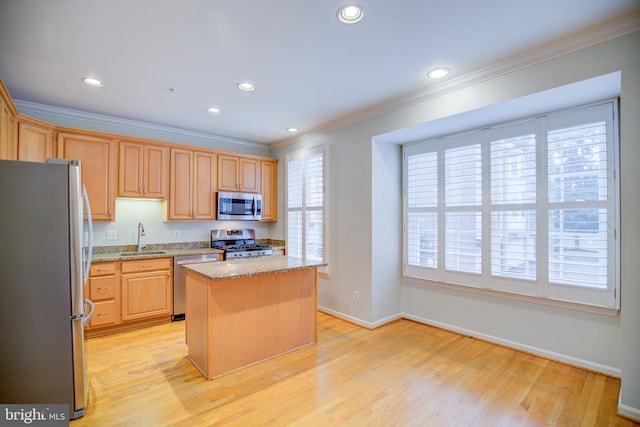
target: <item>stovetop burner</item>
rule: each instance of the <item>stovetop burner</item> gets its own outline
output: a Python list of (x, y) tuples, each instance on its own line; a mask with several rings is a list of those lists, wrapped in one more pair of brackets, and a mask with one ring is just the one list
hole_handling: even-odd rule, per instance
[(225, 259), (246, 257), (267, 256), (272, 255), (272, 250), (269, 246), (255, 243), (255, 231), (251, 229), (243, 229), (241, 230), (211, 230), (211, 247), (223, 250)]

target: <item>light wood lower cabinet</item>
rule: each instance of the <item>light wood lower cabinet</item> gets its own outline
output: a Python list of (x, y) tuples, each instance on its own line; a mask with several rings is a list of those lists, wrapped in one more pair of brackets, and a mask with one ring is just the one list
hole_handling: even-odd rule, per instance
[(89, 279), (85, 289), (86, 294), (94, 303), (94, 314), (86, 327), (89, 335), (101, 335), (153, 324), (170, 321), (172, 308), (173, 286), (172, 257), (139, 260), (104, 262), (92, 263)]
[(163, 315), (170, 315), (172, 307), (172, 265), (171, 258), (163, 258), (159, 259), (123, 261), (121, 268), (121, 317), (123, 322), (143, 319)]
[(117, 262), (108, 262), (106, 263), (95, 263), (91, 265), (88, 287), (89, 297), (94, 303), (94, 312), (87, 326), (90, 329), (103, 326), (110, 326), (119, 323), (119, 317), (117, 311)]

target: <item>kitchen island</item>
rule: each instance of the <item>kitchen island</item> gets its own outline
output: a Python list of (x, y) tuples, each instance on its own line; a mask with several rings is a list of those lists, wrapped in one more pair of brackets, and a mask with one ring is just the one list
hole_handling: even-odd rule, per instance
[(317, 268), (326, 264), (285, 256), (256, 258), (185, 265), (186, 275), (186, 342), (188, 346), (188, 357), (206, 378), (210, 379), (316, 342), (317, 338), (316, 322), (317, 300)]

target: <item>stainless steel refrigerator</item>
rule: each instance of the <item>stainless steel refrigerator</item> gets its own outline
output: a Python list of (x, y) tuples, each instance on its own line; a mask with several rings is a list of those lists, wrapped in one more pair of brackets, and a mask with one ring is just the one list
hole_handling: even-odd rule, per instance
[[(80, 418), (85, 412), (87, 397), (84, 351), (84, 324), (91, 314), (93, 304), (84, 298), (83, 288), (89, 273), (92, 237), (90, 209), (81, 181), (81, 162), (51, 158), (47, 163), (24, 162), (0, 160), (0, 404), (69, 404), (69, 418)], [(88, 222), (83, 221), (84, 204), (87, 208)]]

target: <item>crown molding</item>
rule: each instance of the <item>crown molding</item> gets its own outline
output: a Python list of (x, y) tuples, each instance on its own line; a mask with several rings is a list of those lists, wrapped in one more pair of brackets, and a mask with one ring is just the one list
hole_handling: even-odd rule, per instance
[(304, 137), (334, 130), (423, 102), (473, 85), (571, 53), (640, 30), (640, 8), (632, 12), (607, 21), (510, 57), (504, 60), (461, 76), (418, 91), (396, 97), (370, 107), (353, 112), (291, 137), (273, 142), (269, 145), (270, 149), (280, 149), (298, 142)]
[(262, 152), (268, 152), (268, 146), (264, 144), (194, 131), (120, 118), (42, 104), (21, 100), (14, 100), (15, 105), (20, 114), (31, 117), (40, 118), (57, 125), (68, 126), (71, 121), (76, 128), (78, 123), (84, 124), (84, 129), (105, 132), (123, 134), (123, 131), (128, 136), (141, 137), (155, 139), (161, 138), (170, 142), (183, 143), (190, 141), (198, 141), (200, 146), (233, 149), (240, 147), (244, 147), (251, 150), (258, 150)]

